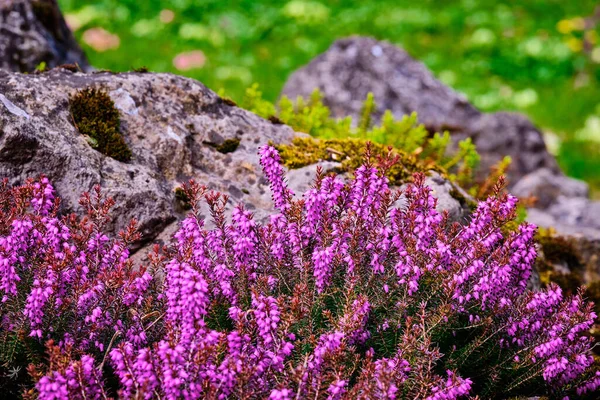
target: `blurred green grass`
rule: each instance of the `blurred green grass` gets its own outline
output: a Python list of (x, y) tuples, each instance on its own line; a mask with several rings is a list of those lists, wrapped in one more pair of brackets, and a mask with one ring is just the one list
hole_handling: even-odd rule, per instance
[[(423, 0), (335, 1), (294, 0), (288, 1), (251, 0), (226, 1), (198, 0), (90, 0), (86, 1), (58, 0), (94, 66), (119, 72), (145, 66), (154, 71), (167, 71), (196, 78), (215, 90), (223, 89), (232, 99), (241, 100), (246, 88), (255, 82), (259, 83), (266, 99), (275, 100), (289, 74), (328, 48), (335, 39), (353, 34), (368, 35), (398, 44), (424, 63), (444, 82), (466, 95), (476, 106), (485, 111), (514, 110), (526, 113), (547, 133), (549, 146), (557, 155), (561, 165), (569, 175), (587, 180), (596, 188), (600, 188), (600, 123), (595, 123), (600, 116), (600, 30), (598, 25), (582, 19), (593, 14), (598, 2), (594, 0), (565, 1), (561, 0), (496, 1), (490, 0)], [(174, 64), (175, 56), (196, 50), (192, 57), (201, 67), (185, 70), (177, 69)], [(114, 36), (103, 39), (112, 49), (97, 51), (102, 45), (102, 37), (93, 39), (89, 30), (99, 27), (118, 37), (118, 48)]]

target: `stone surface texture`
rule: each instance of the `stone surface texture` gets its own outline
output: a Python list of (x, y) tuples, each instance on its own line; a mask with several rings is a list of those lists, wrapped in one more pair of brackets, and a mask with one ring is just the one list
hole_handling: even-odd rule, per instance
[[(8, 178), (13, 185), (22, 182), (27, 178), (45, 174), (50, 178), (63, 200), (64, 212), (77, 211), (79, 195), (99, 183), (116, 202), (113, 229), (120, 229), (132, 218), (138, 219), (144, 241), (152, 240), (167, 226), (183, 215), (181, 204), (175, 199), (174, 190), (190, 179), (229, 195), (231, 204), (244, 203), (261, 216), (270, 210), (270, 194), (261, 174), (258, 158), (258, 147), (271, 140), (275, 143), (289, 142), (295, 134), (290, 127), (270, 123), (249, 112), (227, 105), (213, 92), (197, 81), (167, 74), (147, 74), (73, 73), (61, 68), (46, 73), (31, 75), (0, 72), (0, 107), (0, 176)], [(131, 162), (123, 163), (106, 156), (92, 148), (84, 136), (79, 133), (73, 123), (69, 108), (69, 96), (86, 87), (99, 88), (109, 93), (121, 115), (121, 131), (133, 154)], [(240, 139), (240, 144), (234, 152), (223, 154), (215, 149), (224, 139)]]
[[(0, 72), (0, 177), (7, 177), (11, 184), (18, 184), (29, 178), (44, 174), (50, 178), (62, 199), (63, 212), (80, 211), (78, 201), (82, 192), (91, 190), (97, 183), (116, 201), (113, 223), (109, 228), (114, 231), (122, 229), (132, 217), (138, 221), (143, 238), (138, 247), (156, 240), (167, 241), (186, 212), (175, 196), (174, 190), (190, 179), (229, 196), (228, 209), (240, 203), (255, 213), (258, 220), (264, 221), (272, 210), (268, 183), (262, 174), (258, 153), (259, 147), (269, 143), (289, 143), (298, 134), (286, 125), (274, 124), (242, 109), (229, 105), (213, 92), (195, 80), (168, 74), (134, 73), (76, 73), (63, 69), (56, 69), (40, 74), (27, 74)], [(121, 132), (132, 153), (130, 162), (119, 162), (93, 149), (85, 136), (76, 131), (69, 107), (69, 96), (87, 87), (102, 89), (110, 95), (121, 116)], [(453, 218), (464, 218), (460, 204), (450, 196), (453, 185), (437, 175), (430, 178), (436, 195), (440, 197), (440, 209), (447, 209)], [(316, 165), (289, 172), (288, 179), (291, 188), (299, 195), (308, 189), (315, 175)], [(239, 145), (234, 151), (224, 154), (217, 150), (224, 140), (239, 140)], [(333, 168), (330, 161), (320, 164), (326, 170)]]
[(89, 69), (89, 65), (85, 55), (74, 38), (65, 21), (55, 0), (0, 0), (0, 69), (17, 72), (32, 72), (44, 61), (49, 69), (64, 64), (77, 64), (83, 70)]

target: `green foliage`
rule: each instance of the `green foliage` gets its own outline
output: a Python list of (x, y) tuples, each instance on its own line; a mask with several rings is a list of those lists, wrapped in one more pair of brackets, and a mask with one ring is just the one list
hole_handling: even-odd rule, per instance
[(44, 72), (48, 70), (47, 63), (44, 61), (42, 61), (36, 66), (35, 71), (38, 72)]
[(443, 163), (443, 164), (446, 169), (450, 169), (456, 166), (458, 167), (457, 175), (451, 175), (451, 179), (456, 180), (464, 186), (467, 187), (472, 183), (471, 180), (473, 172), (478, 166), (480, 161), (480, 157), (476, 150), (475, 144), (472, 142), (471, 138), (466, 138), (458, 143), (459, 149), (451, 159)]
[(596, 188), (595, 196), (598, 197), (600, 193), (597, 188), (600, 188), (600, 140), (600, 136), (595, 140), (582, 140), (576, 139), (564, 142), (561, 147), (558, 156), (558, 161), (561, 167), (570, 175), (576, 178), (586, 180)]
[[(369, 92), (363, 104), (358, 125), (358, 132), (363, 134), (367, 132), (371, 126), (372, 122), (372, 114), (376, 109), (376, 105), (373, 93)], [(393, 116), (389, 112), (391, 120), (393, 120)]]
[(87, 88), (77, 92), (70, 97), (70, 109), (75, 126), (81, 134), (86, 135), (91, 146), (102, 153), (119, 161), (128, 161), (131, 157), (131, 152), (119, 131), (120, 127), (120, 115), (109, 95), (101, 89), (91, 88)]
[(247, 88), (245, 92), (245, 96), (241, 105), (244, 108), (264, 118), (268, 118), (270, 116), (275, 114), (275, 107), (272, 103), (268, 101), (263, 99), (263, 95), (259, 88), (259, 85), (256, 83), (251, 86)]
[[(370, 130), (363, 130), (359, 128), (358, 134), (366, 139), (385, 144), (388, 144), (408, 152), (422, 151), (423, 146), (429, 147), (429, 134), (423, 125), (417, 123), (417, 114), (413, 112), (410, 116), (405, 115), (399, 120), (395, 119), (389, 110), (384, 113), (380, 126), (375, 126)], [(439, 160), (443, 158), (446, 150), (446, 146), (440, 151), (428, 151), (430, 157)], [(366, 110), (369, 99), (367, 99), (362, 110)], [(364, 119), (372, 119), (363, 114)]]
[[(323, 104), (321, 92), (314, 90), (309, 99), (298, 97), (294, 103), (284, 95), (276, 106), (264, 99), (256, 84), (248, 88), (241, 106), (263, 117), (274, 117), (298, 131), (307, 133), (315, 138), (322, 139), (322, 144), (308, 140), (297, 141), (293, 146), (282, 152), (282, 156), (288, 167), (297, 168), (313, 163), (321, 159), (330, 159), (331, 155), (327, 149), (333, 149), (348, 157), (361, 161), (361, 150), (367, 140), (376, 143), (376, 147), (382, 151), (388, 146), (392, 146), (397, 154), (401, 155), (403, 162), (408, 162), (405, 172), (414, 167), (413, 172), (434, 169), (451, 172), (448, 177), (465, 185), (472, 185), (473, 173), (479, 162), (479, 156), (470, 138), (459, 142), (458, 149), (454, 154), (447, 155), (451, 137), (448, 132), (431, 136), (422, 124), (418, 124), (416, 112), (397, 120), (389, 110), (385, 112), (379, 125), (373, 125), (373, 116), (376, 106), (373, 94), (369, 93), (363, 105), (357, 127), (352, 127), (352, 119), (348, 117), (340, 119), (333, 118), (328, 107)], [(397, 183), (411, 176), (403, 173), (395, 176), (392, 182)], [(343, 168), (347, 169), (348, 163)]]

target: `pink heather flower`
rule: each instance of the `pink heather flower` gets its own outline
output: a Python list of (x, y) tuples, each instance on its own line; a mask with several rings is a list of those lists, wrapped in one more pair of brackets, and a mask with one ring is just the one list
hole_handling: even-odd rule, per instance
[(338, 380), (329, 385), (329, 386), (327, 390), (328, 395), (327, 399), (330, 400), (335, 400), (343, 398), (343, 396), (346, 392), (346, 387), (348, 382), (344, 380)]
[(316, 287), (318, 292), (321, 293), (328, 286), (333, 266), (333, 262), (334, 252), (331, 246), (323, 249), (318, 250), (314, 250), (312, 257), (314, 266), (314, 273)]
[(269, 396), (269, 400), (291, 400), (295, 397), (293, 391), (292, 391), (288, 389), (274, 389)]
[(600, 387), (600, 371), (596, 371), (595, 375), (591, 378), (578, 387), (576, 391), (578, 396), (580, 396), (587, 393), (591, 393), (599, 389)]
[(32, 206), (34, 210), (38, 215), (42, 216), (46, 216), (50, 212), (54, 205), (54, 189), (47, 177), (42, 177), (39, 181), (35, 182), (33, 186), (34, 190), (33, 193), (34, 195), (31, 201)]
[(325, 357), (338, 351), (343, 344), (344, 334), (341, 332), (337, 331), (332, 333), (322, 335), (319, 340), (319, 343), (313, 352), (313, 354), (308, 363), (308, 370), (315, 374), (317, 377), (320, 372), (322, 366), (325, 361)]
[(402, 359), (400, 354), (397, 354), (396, 356), (390, 359), (384, 358), (380, 359), (375, 362), (375, 379), (377, 391), (376, 394), (378, 398), (393, 400), (397, 398), (398, 391), (402, 385), (406, 380), (411, 370), (409, 363), (406, 360)]
[(40, 379), (36, 385), (40, 400), (69, 400), (68, 393), (67, 379), (63, 375), (56, 372), (54, 372), (49, 375), (45, 376)]
[[(268, 146), (261, 149), (261, 163), (271, 186), (273, 201), (280, 212), (263, 225), (241, 206), (234, 209), (229, 223), (225, 215), (225, 198), (189, 183), (194, 205), (204, 197), (212, 214), (214, 229), (205, 228), (197, 207), (184, 219), (170, 247), (149, 257), (148, 265), (132, 264), (129, 247), (137, 240), (133, 226), (114, 240), (103, 232), (111, 202), (88, 195), (82, 197), (82, 206), (88, 210), (88, 219), (59, 218), (54, 215), (54, 199), (49, 181), (31, 182), (20, 192), (26, 207), (13, 207), (3, 226), (0, 241), (0, 338), (4, 341), (18, 329), (29, 329), (30, 340), (53, 340), (58, 346), (35, 359), (51, 361), (39, 366), (42, 378), (34, 384), (39, 398), (104, 398), (105, 394), (100, 362), (114, 372), (119, 398), (195, 399), (200, 398), (407, 398), (454, 399), (480, 395), (472, 392), (484, 386), (510, 397), (537, 391), (549, 396), (592, 393), (600, 386), (600, 374), (594, 375), (589, 330), (597, 317), (582, 295), (566, 296), (555, 284), (535, 293), (525, 290), (536, 255), (534, 241), (535, 227), (526, 223), (506, 234), (505, 224), (513, 218), (517, 198), (499, 193), (482, 202), (466, 225), (449, 225), (446, 214), (436, 211), (436, 200), (419, 173), (403, 192), (392, 192), (384, 175), (369, 163), (358, 169), (352, 182), (320, 174), (311, 189), (296, 201), (286, 185), (278, 153)], [(505, 373), (489, 378), (499, 368), (514, 371), (508, 379)]]
[(339, 202), (343, 200), (343, 190), (345, 185), (342, 180), (332, 176), (328, 176), (321, 181), (319, 186), (311, 189), (304, 194), (305, 224), (302, 228), (303, 238), (313, 237), (321, 232), (335, 212)]
[(260, 150), (260, 163), (263, 168), (263, 171), (270, 183), (270, 184), (274, 206), (284, 213), (289, 208), (293, 193), (287, 186), (284, 180), (284, 171), (281, 165), (281, 160), (279, 155), (275, 148), (271, 146), (263, 146)]
[(2, 302), (6, 302), (11, 297), (17, 295), (17, 284), (21, 279), (17, 272), (17, 266), (27, 270), (28, 264), (22, 264), (26, 261), (25, 254), (33, 243), (33, 223), (27, 219), (23, 220), (16, 219), (12, 221), (10, 228), (10, 234), (6, 237), (0, 237), (0, 290), (3, 295)]
[(464, 379), (455, 375), (452, 371), (447, 370), (448, 377), (445, 383), (440, 387), (436, 387), (432, 388), (432, 394), (425, 399), (427, 400), (451, 400), (460, 398), (469, 394), (471, 388), (472, 382), (470, 379)]
[(80, 361), (72, 361), (62, 373), (54, 371), (40, 379), (35, 386), (39, 394), (39, 398), (43, 400), (57, 399), (64, 400), (78, 398), (84, 398), (97, 399), (106, 398), (101, 373), (98, 369), (95, 364), (94, 358), (88, 355), (83, 355)]

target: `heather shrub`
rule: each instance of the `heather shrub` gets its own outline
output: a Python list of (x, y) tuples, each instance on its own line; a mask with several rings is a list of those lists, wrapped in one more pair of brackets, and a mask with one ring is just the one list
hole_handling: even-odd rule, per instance
[[(279, 155), (273, 147), (261, 148), (261, 164), (270, 184), (276, 212), (264, 225), (252, 219), (252, 213), (240, 206), (234, 209), (229, 223), (224, 212), (227, 198), (191, 181), (184, 189), (192, 209), (174, 237), (172, 247), (153, 257), (153, 268), (160, 268), (161, 285), (155, 285), (148, 271), (131, 269), (125, 253), (127, 233), (115, 241), (119, 260), (111, 268), (129, 268), (114, 285), (118, 294), (106, 303), (106, 290), (94, 297), (102, 310), (115, 306), (110, 325), (100, 324), (92, 340), (70, 339), (86, 325), (75, 316), (67, 321), (68, 329), (55, 329), (53, 323), (61, 318), (53, 298), (78, 297), (79, 290), (60, 291), (56, 282), (46, 301), (49, 318), (40, 338), (37, 326), (25, 326), (40, 347), (46, 339), (47, 357), (29, 368), (35, 390), (29, 393), (44, 398), (98, 398), (118, 395), (124, 398), (291, 398), (355, 399), (390, 398), (451, 399), (479, 396), (483, 398), (507, 398), (520, 395), (579, 396), (593, 393), (600, 384), (600, 375), (593, 370), (588, 331), (596, 316), (580, 292), (566, 297), (555, 284), (537, 293), (525, 289), (536, 255), (533, 226), (527, 223), (510, 230), (502, 229), (515, 218), (516, 199), (496, 187), (488, 199), (480, 202), (470, 221), (464, 226), (449, 223), (446, 215), (435, 211), (436, 202), (420, 173), (403, 193), (389, 190), (386, 174), (398, 158), (381, 156), (375, 159), (367, 146), (364, 164), (355, 170), (354, 179), (347, 182), (319, 171), (311, 190), (296, 198), (286, 185)], [(54, 261), (31, 264), (29, 259), (45, 248), (41, 258), (54, 253), (50, 240), (31, 241), (19, 233), (23, 224), (13, 222), (52, 219), (35, 183), (28, 183), (28, 202), (14, 207), (10, 196), (0, 197), (4, 209), (21, 209), (2, 229), (1, 253), (5, 261), (17, 248), (14, 261), (2, 262), (2, 296), (27, 298), (37, 287), (24, 281), (33, 264), (44, 277), (56, 270)], [(3, 315), (2, 336), (11, 335), (27, 313), (27, 301), (6, 300), (14, 303), (12, 314)], [(205, 228), (200, 203), (208, 203), (214, 228)], [(65, 224), (67, 232), (79, 232), (86, 219), (78, 224)], [(98, 196), (83, 196), (96, 204), (110, 205)], [(91, 257), (97, 253), (95, 246), (77, 255)], [(44, 180), (39, 184), (50, 197), (51, 189)], [(77, 270), (74, 258), (64, 269)], [(108, 250), (101, 258), (112, 259)], [(108, 287), (110, 280), (97, 279)], [(128, 308), (134, 312), (116, 312)]]
[(153, 275), (144, 267), (134, 269), (129, 258), (129, 244), (140, 238), (134, 222), (116, 238), (111, 239), (102, 232), (114, 201), (102, 197), (98, 187), (93, 194), (82, 195), (81, 204), (87, 214), (79, 220), (75, 215), (57, 217), (59, 203), (47, 178), (42, 178), (35, 182), (31, 180), (21, 186), (10, 188), (5, 179), (0, 186), (0, 374), (0, 387), (14, 397), (30, 381), (25, 367), (45, 363), (45, 342), (52, 340), (78, 360), (84, 353), (101, 360), (111, 342), (117, 335), (139, 344), (145, 343), (149, 335), (145, 323), (153, 314), (157, 299), (152, 295)]

